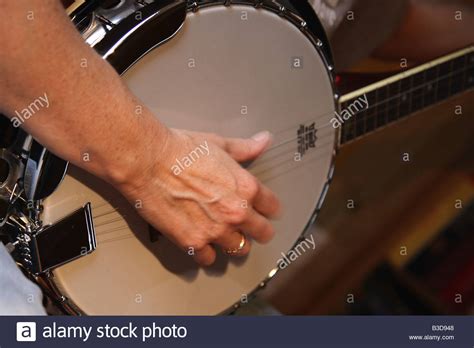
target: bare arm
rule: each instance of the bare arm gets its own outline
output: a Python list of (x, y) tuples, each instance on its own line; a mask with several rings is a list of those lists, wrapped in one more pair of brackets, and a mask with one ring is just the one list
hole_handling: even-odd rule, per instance
[(380, 58), (399, 59), (402, 57), (412, 61), (416, 61), (421, 62), (433, 59), (442, 55), (467, 46), (474, 43), (474, 31), (472, 25), (474, 22), (474, 4), (468, 5), (463, 2), (442, 3), (430, 1), (411, 0), (405, 17), (400, 26), (394, 33), (374, 54)]
[[(39, 98), (48, 99), (46, 104), (20, 125), (54, 153), (111, 183), (131, 201), (141, 200), (144, 207), (138, 211), (150, 223), (184, 249), (191, 247), (195, 248), (197, 262), (211, 264), (215, 259), (214, 243), (224, 248), (233, 249), (240, 244), (240, 233), (245, 233), (261, 243), (272, 238), (273, 230), (267, 218), (278, 211), (278, 202), (275, 196), (252, 176), (240, 167), (235, 160), (249, 160), (259, 155), (269, 143), (271, 137), (265, 132), (255, 139), (229, 139), (213, 135), (169, 129), (162, 124), (145, 107), (138, 116), (135, 111), (140, 103), (122, 82), (114, 70), (86, 45), (69, 20), (58, 0), (0, 0), (0, 96), (0, 111), (13, 120), (15, 114)], [(171, 158), (185, 154), (204, 141), (209, 142), (210, 154), (177, 177), (171, 170)], [(243, 211), (241, 202), (245, 199), (252, 205)], [(242, 254), (249, 252), (248, 245)]]
[[(103, 62), (101, 58), (85, 44), (68, 19), (59, 2), (54, 0), (14, 1), (2, 0), (0, 4), (1, 8), (2, 33), (1, 39), (0, 64), (2, 80), (0, 86), (2, 98), (0, 107), (2, 112), (10, 117), (15, 116), (15, 110), (20, 112), (36, 99), (46, 94), (49, 106), (38, 111), (22, 124), (23, 128), (42, 142), (42, 144), (60, 156), (111, 182), (120, 183), (130, 176), (136, 175), (135, 170), (139, 157), (135, 155), (137, 151), (146, 156), (147, 144), (142, 141), (152, 137), (164, 140), (169, 131), (148, 112), (144, 112), (141, 117), (134, 117), (135, 106), (139, 103), (127, 89), (111, 66)], [(91, 161), (87, 164), (82, 160), (85, 153), (89, 154)]]

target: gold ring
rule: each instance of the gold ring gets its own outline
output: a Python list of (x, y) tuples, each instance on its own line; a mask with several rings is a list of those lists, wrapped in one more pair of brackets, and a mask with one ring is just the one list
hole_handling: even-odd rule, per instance
[(247, 242), (247, 240), (244, 234), (241, 234), (241, 239), (240, 243), (238, 247), (233, 249), (226, 249), (225, 252), (226, 254), (231, 255), (235, 255), (241, 252), (244, 248)]

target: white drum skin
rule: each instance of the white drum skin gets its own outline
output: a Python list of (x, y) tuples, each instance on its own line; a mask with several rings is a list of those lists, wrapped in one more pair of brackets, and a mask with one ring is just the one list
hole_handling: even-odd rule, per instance
[[(44, 202), (43, 220), (47, 223), (53, 222), (86, 203), (91, 201), (97, 236), (98, 249), (91, 254), (54, 270), (54, 281), (65, 295), (87, 315), (218, 315), (252, 292), (277, 265), (278, 259), (292, 247), (310, 222), (322, 193), (327, 186), (328, 173), (332, 164), (336, 134), (329, 122), (335, 111), (334, 92), (326, 64), (308, 38), (296, 26), (269, 10), (242, 5), (222, 6), (218, 5), (189, 12), (182, 28), (173, 39), (148, 53), (123, 75), (124, 80), (135, 94), (168, 126), (215, 133), (227, 136), (248, 137), (261, 130), (269, 130), (275, 136), (271, 149), (248, 168), (277, 194), (283, 205), (283, 216), (274, 222), (276, 236), (268, 245), (253, 244), (249, 256), (241, 259), (220, 254), (215, 265), (207, 268), (199, 268), (188, 255), (180, 251), (161, 235), (156, 242), (149, 238), (156, 235), (123, 198), (106, 184), (77, 168), (71, 167), (64, 181), (55, 193)], [(298, 156), (297, 132), (300, 126), (309, 126), (314, 122), (317, 129), (315, 148), (308, 148), (304, 156)]]

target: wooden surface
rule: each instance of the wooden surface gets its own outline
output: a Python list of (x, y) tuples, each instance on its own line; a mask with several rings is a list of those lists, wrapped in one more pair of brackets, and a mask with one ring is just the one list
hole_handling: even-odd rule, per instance
[[(454, 216), (458, 211), (455, 207), (455, 199), (467, 200), (472, 193), (467, 192), (452, 183), (473, 183), (468, 177), (474, 173), (474, 92), (470, 91), (439, 105), (426, 110), (346, 146), (341, 149), (336, 160), (336, 172), (324, 206), (313, 230), (317, 246), (316, 250), (304, 254), (289, 267), (275, 277), (260, 295), (284, 314), (333, 314), (347, 305), (347, 300), (353, 294), (357, 302), (357, 289), (364, 277), (381, 261), (387, 258), (389, 254), (405, 246), (407, 236), (415, 229), (429, 231), (440, 227), (446, 219), (439, 219), (441, 201), (444, 217)], [(462, 105), (463, 115), (455, 115), (455, 105)], [(405, 152), (411, 157), (409, 163), (402, 160)], [(355, 209), (348, 208), (348, 200), (354, 200)], [(416, 251), (407, 249), (407, 256)]]

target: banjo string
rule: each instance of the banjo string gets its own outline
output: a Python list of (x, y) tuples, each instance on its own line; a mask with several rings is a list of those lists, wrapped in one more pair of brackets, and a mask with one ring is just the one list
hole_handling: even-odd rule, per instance
[[(282, 166), (290, 161), (298, 162), (294, 158), (294, 154), (293, 150), (287, 149), (289, 145), (293, 145), (293, 141), (298, 139), (300, 137), (307, 137), (305, 136), (314, 130), (307, 130), (309, 131), (302, 132), (296, 137), (288, 138), (269, 148), (255, 167), (250, 169), (253, 174), (260, 177), (266, 173), (273, 171), (273, 169)], [(317, 139), (319, 142), (316, 151), (312, 151), (309, 159), (305, 159), (305, 162), (297, 163), (290, 171), (297, 168), (306, 163), (318, 154), (322, 148), (329, 144), (334, 144), (333, 140), (323, 143), (321, 141), (328, 138), (334, 138), (332, 131), (327, 134), (320, 135)], [(119, 216), (106, 221), (101, 222), (95, 225), (95, 227), (102, 227), (122, 220), (126, 216), (121, 214), (117, 208), (113, 206), (113, 209), (101, 213), (97, 215), (93, 216), (93, 220), (113, 214), (118, 214)], [(108, 230), (97, 232), (97, 235), (103, 235), (125, 229), (129, 226), (125, 223), (124, 225)], [(298, 122), (301, 125), (308, 122), (318, 121), (316, 120), (333, 113), (326, 113), (315, 118), (311, 118), (306, 121)], [(107, 200), (105, 200), (94, 206), (94, 209), (99, 209), (105, 207), (110, 204)], [(272, 156), (268, 156), (269, 153), (282, 148), (285, 150), (281, 153), (275, 154)], [(319, 127), (315, 127), (316, 130), (326, 129), (327, 127), (332, 125), (329, 123)], [(290, 131), (297, 130), (293, 127), (281, 131), (276, 134), (281, 134)], [(266, 181), (281, 175), (289, 171), (285, 171), (284, 173), (277, 173), (274, 176), (263, 179)], [(282, 158), (286, 158), (282, 161), (276, 162)], [(119, 240), (124, 238), (118, 237)], [(115, 239), (109, 240), (114, 241)]]
[[(258, 161), (258, 166), (262, 165), (266, 165), (272, 160), (283, 155), (284, 155), (288, 154), (288, 149), (292, 153), (292, 157), (298, 153), (296, 148), (295, 147), (293, 152), (293, 147), (288, 148), (287, 146), (286, 148), (282, 148), (284, 152), (281, 152), (276, 154), (272, 154), (272, 156), (269, 155), (270, 151), (268, 150), (264, 153)], [(322, 143), (322, 141), (328, 139), (328, 135), (331, 139), (334, 138), (332, 134), (322, 134), (324, 135), (317, 136), (315, 146), (319, 146), (320, 147)], [(278, 149), (279, 149), (286, 145), (291, 144), (293, 145), (293, 142), (286, 142), (278, 145)], [(273, 151), (277, 149), (277, 147), (273, 147), (272, 149)], [(302, 136), (306, 136), (306, 134), (302, 134)]]
[(126, 223), (115, 228), (107, 229), (109, 230), (100, 231), (100, 233), (95, 233), (99, 236), (100, 236), (112, 233), (118, 231), (124, 230), (128, 228), (129, 227)]
[[(431, 80), (419, 85), (403, 91), (388, 98), (372, 104), (364, 110), (372, 109), (380, 105), (385, 104), (390, 101), (395, 100), (402, 97), (407, 94), (415, 91), (429, 86), (444, 79), (459, 73), (463, 72), (470, 67), (465, 67), (467, 68), (462, 68), (439, 77), (435, 80)], [(314, 122), (324, 117), (335, 113), (335, 111), (322, 114), (310, 119), (299, 122), (302, 126), (303, 125), (309, 122)], [(267, 152), (271, 151), (276, 148), (286, 143), (291, 142), (299, 138), (297, 136), (284, 140), (280, 143), (268, 149)], [(315, 125), (315, 129), (319, 130), (324, 129), (328, 127), (333, 127), (331, 123), (329, 122), (317, 127)], [(413, 101), (417, 101), (421, 100), (423, 96), (413, 96), (412, 94), (411, 99)], [(289, 131), (294, 130), (293, 126), (285, 130), (278, 132), (281, 133)], [(303, 132), (300, 136), (305, 134)]]
[[(319, 156), (315, 154), (310, 157), (309, 159), (304, 162), (299, 163), (296, 165), (281, 173), (276, 173), (272, 178), (272, 179), (276, 177), (280, 176), (298, 168), (308, 163), (308, 161), (313, 161), (319, 159)], [(125, 230), (130, 227), (125, 223), (113, 228), (107, 229), (103, 231), (97, 231), (96, 235), (101, 236), (109, 234), (116, 232)], [(107, 243), (111, 242), (125, 239), (125, 237), (129, 238), (133, 237), (133, 233), (117, 237), (113, 237), (104, 241), (99, 241), (102, 243)], [(121, 216), (114, 220), (117, 222), (122, 220)], [(100, 225), (96, 225), (96, 227), (102, 227), (106, 224), (102, 224)], [(110, 213), (119, 213), (114, 210)], [(271, 170), (268, 169), (261, 173)], [(328, 143), (328, 145), (330, 144), (332, 143)]]
[[(114, 207), (112, 207), (112, 210), (107, 211), (98, 215), (94, 215), (93, 218), (98, 218), (103, 217), (113, 212), (118, 212), (118, 208)], [(105, 207), (108, 203), (109, 205), (111, 204), (107, 201), (103, 201), (105, 202), (100, 206)], [(95, 209), (96, 209), (95, 205), (94, 208)]]
[(109, 243), (123, 240), (133, 238), (134, 235), (132, 233), (130, 234), (125, 235), (118, 237), (114, 237), (100, 241), (101, 244), (105, 244)]
[(121, 219), (126, 217), (126, 215), (123, 215), (118, 212), (116, 213), (119, 214), (120, 217), (115, 218), (102, 222), (98, 224), (95, 224), (95, 227), (99, 227), (113, 223), (121, 220)]
[[(290, 155), (286, 158), (279, 162), (275, 164), (271, 167), (262, 168), (262, 166), (257, 166), (254, 168), (250, 169), (250, 172), (264, 182), (271, 180), (268, 178), (262, 178), (262, 175), (267, 172), (272, 172), (277, 168), (282, 166), (288, 163), (293, 162), (297, 165), (292, 166), (297, 168), (303, 165), (307, 164), (307, 162), (313, 160), (313, 158), (320, 158), (318, 157), (328, 151), (320, 152), (322, 151), (313, 151), (310, 155), (308, 154), (303, 163), (303, 160), (299, 161), (295, 160), (294, 156)], [(319, 148), (320, 150), (324, 147), (330, 145), (332, 148), (334, 144), (331, 138), (331, 141), (324, 143), (326, 144), (321, 144)]]
[[(261, 178), (265, 173), (272, 172), (276, 168), (280, 167), (291, 161), (295, 162), (295, 169), (305, 164), (314, 158), (320, 157), (316, 155), (322, 154), (320, 150), (328, 145), (333, 145), (332, 138), (329, 142), (320, 143), (318, 148), (310, 154), (306, 155), (307, 157), (304, 162), (295, 160), (293, 150), (289, 150), (276, 155), (271, 158), (265, 158), (254, 167), (250, 168), (250, 172), (254, 175), (258, 177), (263, 181), (268, 181), (274, 177), (266, 178)], [(95, 227), (99, 227), (122, 220), (120, 219), (126, 215), (122, 215), (116, 207), (112, 207), (112, 209), (93, 216), (94, 220), (103, 217), (113, 214), (119, 214), (119, 217), (111, 219), (95, 224)], [(93, 204), (93, 208), (104, 207), (111, 203), (105, 200), (97, 205)], [(272, 166), (268, 166), (266, 165), (272, 162)], [(275, 160), (280, 160), (279, 163)], [(281, 161), (280, 159), (285, 158)]]
[[(259, 162), (254, 168), (250, 168), (250, 172), (257, 176), (264, 172), (270, 171), (280, 166), (284, 163), (290, 161), (299, 162), (301, 161), (295, 161), (293, 156), (294, 154), (293, 150), (290, 150), (283, 153), (276, 155), (271, 158), (266, 158), (262, 157), (262, 162)], [(120, 214), (118, 208), (112, 207), (113, 209), (109, 210), (93, 216), (94, 219), (106, 216), (111, 214), (116, 213)], [(332, 138), (329, 142), (320, 143), (318, 148), (309, 155), (307, 156), (313, 156), (318, 153), (324, 147), (330, 144), (333, 144)], [(107, 201), (102, 201), (102, 203), (96, 206), (94, 203), (93, 208), (95, 209), (98, 207), (103, 207), (110, 203)], [(284, 160), (276, 163), (276, 164), (272, 162), (273, 166), (267, 166), (265, 165), (272, 161), (284, 158)], [(100, 226), (101, 224), (105, 224), (115, 221), (113, 220), (109, 220), (95, 226)], [(261, 169), (261, 167), (266, 167), (263, 171), (259, 172), (258, 169)]]

